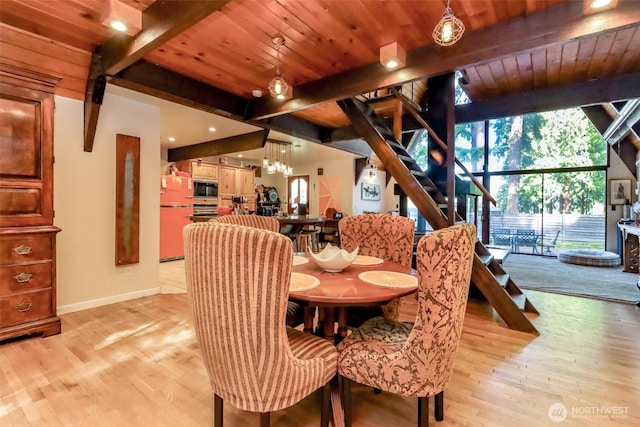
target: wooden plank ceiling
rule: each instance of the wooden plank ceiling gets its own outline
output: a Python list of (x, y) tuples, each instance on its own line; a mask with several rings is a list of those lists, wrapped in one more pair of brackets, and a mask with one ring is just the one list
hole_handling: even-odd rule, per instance
[[(350, 124), (334, 100), (408, 82), (418, 82), (409, 92), (418, 105), (426, 89), (424, 83), (427, 77), (456, 70), (463, 73), (463, 88), (473, 102), (481, 102), (511, 95), (626, 76), (636, 77), (640, 70), (640, 1), (620, 0), (617, 8), (599, 15), (582, 15), (582, 2), (561, 0), (451, 0), (451, 7), (467, 28), (461, 41), (449, 48), (434, 45), (431, 33), (444, 12), (445, 0), (404, 1), (368, 0), (290, 0), (232, 1), (220, 2), (220, 8), (143, 56), (144, 61), (181, 76), (221, 90), (231, 99), (252, 100), (248, 105), (253, 119), (277, 126), (286, 126), (285, 121), (272, 119), (283, 113), (324, 128), (340, 128)], [(92, 53), (98, 46), (116, 41), (131, 46), (148, 41), (116, 35), (101, 23), (100, 14), (107, 0), (2, 0), (0, 7), (0, 60), (62, 77), (57, 94), (84, 100)], [(287, 43), (281, 50), (281, 73), (293, 89), (293, 96), (284, 103), (277, 104), (267, 96), (253, 101), (252, 91), (257, 88), (264, 92), (275, 71), (276, 50), (271, 40), (276, 35), (283, 35)], [(397, 41), (407, 52), (407, 68), (389, 74), (379, 63), (379, 47)], [(152, 77), (136, 74), (131, 66), (113, 80), (135, 87), (154, 85)], [(143, 12), (143, 25), (158, 17), (152, 15), (154, 0), (121, 0), (126, 4)], [(238, 111), (225, 111), (230, 116), (238, 117)], [(203, 100), (191, 100), (192, 105), (201, 105)], [(173, 94), (171, 100), (181, 99), (182, 94)], [(189, 80), (176, 85), (177, 92)], [(175, 8), (184, 7), (175, 0)]]

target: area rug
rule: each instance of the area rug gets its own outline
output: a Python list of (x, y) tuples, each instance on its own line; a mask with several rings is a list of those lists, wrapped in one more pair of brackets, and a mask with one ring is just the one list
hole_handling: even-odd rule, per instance
[(639, 278), (638, 274), (624, 272), (622, 266), (614, 267), (597, 267), (569, 264), (560, 262), (554, 257), (550, 257), (516, 254), (510, 254), (503, 263), (503, 267), (518, 287), (525, 289), (586, 297), (614, 301), (633, 303), (640, 299), (640, 291), (635, 284)]

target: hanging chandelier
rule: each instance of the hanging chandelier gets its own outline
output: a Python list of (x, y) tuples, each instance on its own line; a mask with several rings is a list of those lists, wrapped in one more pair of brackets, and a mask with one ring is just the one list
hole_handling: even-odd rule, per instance
[(268, 88), (271, 96), (281, 100), (285, 99), (288, 89), (288, 85), (281, 75), (279, 67), (280, 63), (280, 48), (286, 44), (284, 37), (274, 37), (271, 42), (276, 45), (276, 71), (274, 76), (269, 83)]
[(272, 140), (267, 140), (265, 147), (265, 156), (263, 159), (262, 167), (267, 169), (267, 174), (274, 174), (277, 172), (281, 173), (286, 177), (293, 175), (293, 169), (291, 165), (291, 152), (289, 143)]
[(464, 25), (461, 20), (456, 17), (450, 7), (450, 0), (447, 0), (447, 6), (441, 19), (434, 29), (432, 35), (436, 43), (442, 46), (450, 46), (456, 43), (462, 36), (465, 30)]

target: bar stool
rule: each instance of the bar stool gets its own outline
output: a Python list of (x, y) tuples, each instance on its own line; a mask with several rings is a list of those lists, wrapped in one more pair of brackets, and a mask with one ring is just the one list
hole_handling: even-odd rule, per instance
[(306, 248), (310, 248), (312, 252), (319, 252), (319, 232), (316, 230), (302, 230), (296, 237), (296, 244), (298, 252), (306, 252)]

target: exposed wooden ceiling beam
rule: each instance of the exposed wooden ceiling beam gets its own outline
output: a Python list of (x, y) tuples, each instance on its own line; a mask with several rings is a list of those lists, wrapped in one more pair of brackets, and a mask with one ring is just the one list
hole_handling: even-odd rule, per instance
[(209, 0), (207, 1), (185, 1), (181, 2), (169, 1), (157, 1), (150, 5), (142, 14), (143, 30), (134, 37), (112, 37), (103, 44), (104, 66), (105, 72), (110, 75), (115, 74), (136, 62), (171, 39), (229, 3), (229, 0)]
[(234, 119), (241, 120), (247, 103), (246, 99), (158, 66), (144, 61), (139, 61), (118, 73), (109, 80), (110, 83), (172, 102)]
[(113, 75), (133, 64), (174, 37), (227, 4), (230, 0), (212, 0), (204, 2), (179, 2), (157, 1), (150, 5), (142, 14), (142, 31), (133, 37), (122, 34), (113, 36), (95, 50), (93, 55), (89, 78), (85, 90), (84, 151), (92, 151), (102, 98), (106, 84), (106, 75)]
[(103, 73), (100, 49), (98, 46), (92, 55), (87, 83), (85, 91), (84, 112), (84, 152), (92, 152), (99, 114), (103, 100), (104, 94), (106, 87), (106, 77)]
[[(636, 73), (604, 79), (592, 80), (574, 84), (553, 87), (500, 97), (486, 101), (456, 106), (456, 123), (474, 122), (537, 112), (555, 110), (623, 100), (640, 97), (640, 73)], [(408, 121), (404, 130), (409, 130), (415, 125)]]
[[(504, 96), (488, 101), (455, 106), (455, 117), (456, 123), (464, 123), (481, 121), (532, 113), (620, 101), (630, 98), (640, 98), (640, 72), (606, 79), (590, 81)], [(357, 139), (359, 136), (351, 125), (332, 130), (325, 142), (332, 143)], [(403, 133), (410, 133), (423, 128), (410, 114), (405, 114), (402, 119), (403, 127)], [(388, 121), (388, 126), (392, 127), (392, 122)]]
[(213, 156), (217, 156), (231, 153), (256, 149), (264, 147), (268, 134), (268, 130), (261, 130), (254, 132), (245, 134), (206, 142), (202, 143), (168, 150), (168, 161), (172, 162), (177, 161)]
[[(635, 177), (637, 169), (635, 164), (637, 151), (634, 145), (628, 137), (625, 137), (614, 146), (612, 147), (608, 145), (608, 149), (612, 149), (616, 151), (623, 162)], [(607, 112), (605, 108), (601, 105), (594, 105), (592, 106), (583, 107), (582, 109), (585, 114), (600, 133), (603, 133), (613, 121), (612, 117)]]
[(640, 21), (640, 1), (624, 1), (615, 9), (594, 15), (584, 16), (581, 2), (570, 1), (551, 8), (466, 34), (455, 46), (443, 48), (434, 44), (407, 52), (407, 64), (405, 68), (390, 73), (377, 62), (292, 88), (295, 97), (282, 103), (270, 97), (252, 100), (247, 115), (247, 119), (259, 119), (300, 110), (323, 102), (348, 98), (383, 87), (393, 86), (408, 82), (457, 70), (469, 66), (497, 60), (517, 52), (524, 52), (570, 40), (575, 40), (616, 30), (624, 27), (637, 26)]
[[(246, 99), (150, 63), (143, 61), (139, 61), (111, 78), (109, 82), (113, 84), (169, 101), (236, 120), (242, 121), (248, 103)], [(260, 127), (276, 130), (286, 134), (316, 142), (321, 142), (329, 130), (303, 119), (290, 115), (282, 115), (259, 121), (248, 121), (247, 123)]]

